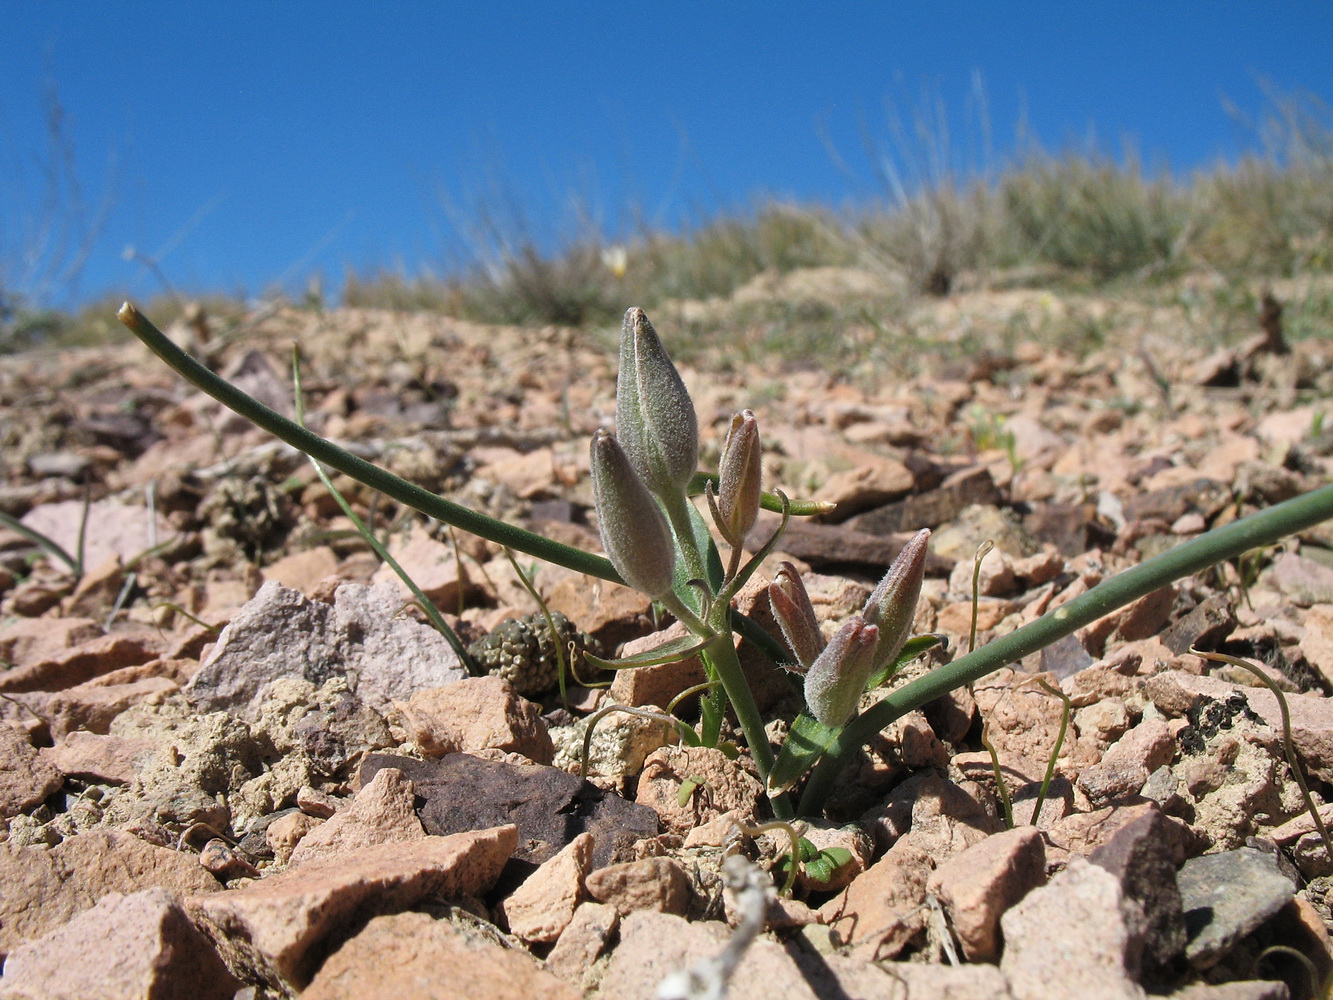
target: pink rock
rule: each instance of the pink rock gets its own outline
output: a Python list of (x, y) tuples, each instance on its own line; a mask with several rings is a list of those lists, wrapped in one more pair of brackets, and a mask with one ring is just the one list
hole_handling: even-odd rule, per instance
[(1152, 772), (1172, 761), (1175, 749), (1174, 737), (1170, 728), (1163, 719), (1155, 717), (1145, 720), (1130, 730), (1108, 749), (1101, 762), (1084, 768), (1079, 773), (1078, 782), (1095, 806), (1101, 806), (1115, 799), (1138, 793)]
[(1300, 647), (1310, 664), (1316, 668), (1327, 683), (1333, 683), (1333, 604), (1315, 604), (1310, 607), (1305, 620), (1305, 633), (1300, 642)]
[[(709, 821), (726, 812), (735, 811), (747, 825), (752, 825), (762, 788), (758, 780), (718, 750), (707, 747), (670, 746), (655, 751), (646, 758), (640, 777), (635, 802), (655, 809), (667, 829), (682, 836), (695, 826)], [(686, 780), (692, 782), (692, 791), (681, 803), (681, 789)]]
[(937, 864), (983, 840), (1000, 828), (997, 820), (988, 813), (974, 795), (962, 787), (934, 774), (930, 774), (905, 781), (894, 793), (913, 796), (910, 830), (900, 840), (924, 852)]
[(363, 930), (327, 958), (307, 988), (301, 992), (302, 1000), (434, 1000), (441, 997), (482, 1000), (580, 1000), (581, 992), (558, 978), (521, 950), (505, 948), (468, 934), (448, 921), (415, 911), (374, 917)]
[(558, 976), (582, 988), (586, 973), (606, 948), (619, 924), (619, 914), (614, 906), (593, 902), (583, 902), (576, 908), (569, 923), (562, 932), (546, 959), (546, 966)]
[(164, 677), (145, 677), (128, 683), (104, 684), (96, 680), (47, 694), (34, 691), (19, 698), (49, 719), (52, 738), (57, 740), (75, 731), (106, 735), (113, 719), (131, 706), (146, 701), (156, 702), (180, 689), (176, 682)]
[[(979, 575), (977, 579), (979, 596), (1002, 597), (1016, 593), (1018, 589), (1012, 557), (995, 547), (982, 560)], [(974, 573), (974, 560), (960, 559), (956, 564), (950, 576), (949, 589), (952, 593), (969, 595), (969, 607)]]
[[(850, 855), (850, 859), (833, 871), (828, 880), (818, 880), (803, 868), (798, 875), (798, 882), (808, 890), (820, 892), (832, 892), (841, 890), (862, 874), (870, 864), (873, 856), (874, 841), (861, 827), (855, 825), (843, 826), (830, 823), (812, 822), (804, 823), (804, 831), (798, 823), (798, 832), (820, 851), (831, 848), (846, 850)], [(774, 831), (770, 834), (776, 837), (780, 850), (790, 851), (789, 841), (781, 831)]]
[(44, 756), (10, 725), (0, 722), (0, 817), (9, 818), (36, 806), (64, 784), (64, 776), (48, 758)]
[(948, 912), (968, 960), (976, 962), (994, 962), (1000, 954), (1000, 917), (1029, 892), (1045, 883), (1045, 849), (1041, 835), (1035, 827), (1027, 826), (995, 834), (946, 861), (934, 871), (927, 884), (928, 891), (938, 896)]
[(318, 818), (296, 810), (280, 817), (269, 824), (265, 829), (265, 843), (273, 851), (275, 863), (284, 865), (289, 862), (293, 851), (303, 837), (326, 821), (322, 818)]
[[(393, 540), (388, 547), (390, 553), (431, 602), (440, 608), (456, 611), (466, 583), (466, 578), (461, 576), (452, 546), (431, 537), (423, 526), (416, 526), (405, 541)], [(372, 583), (396, 587), (401, 600), (408, 601), (413, 599), (411, 592), (392, 567), (385, 563), (372, 579)]]
[(1118, 879), (1113, 874), (1078, 857), (1046, 886), (1033, 891), (1000, 918), (1006, 947), (1000, 964), (1016, 1000), (1054, 1000), (1058, 997), (1105, 998), (1109, 1000), (1142, 1000), (1145, 992), (1130, 977), (1126, 966), (1130, 935), (1121, 912), (1122, 893)]
[(622, 915), (638, 910), (652, 910), (665, 913), (684, 914), (692, 894), (691, 880), (679, 863), (667, 857), (651, 857), (640, 860), (611, 865), (591, 872), (585, 879), (586, 891), (595, 900), (614, 906)]
[(414, 810), (414, 784), (395, 768), (384, 768), (356, 795), (352, 802), (315, 829), (310, 829), (295, 846), (290, 856), (290, 864), (296, 865), (355, 849), (383, 843), (419, 840), (427, 836)]
[[(797, 964), (790, 949), (762, 936), (747, 948), (730, 981), (727, 1000), (816, 1000), (823, 997), (848, 997), (857, 1000), (896, 1000), (939, 997), (951, 1000), (1010, 1000), (1004, 977), (994, 966), (982, 965), (951, 967), (913, 963), (870, 963), (836, 954), (821, 955), (817, 962)], [(731, 933), (719, 922), (689, 922), (674, 916), (642, 911), (629, 915), (620, 924), (620, 943), (612, 955), (598, 993), (599, 1000), (639, 1000), (652, 995), (663, 979), (716, 957), (726, 944)]]
[(571, 575), (557, 582), (546, 595), (550, 611), (559, 611), (589, 634), (599, 639), (612, 639), (620, 632), (623, 640), (629, 638), (625, 633), (638, 626), (651, 610), (651, 600), (632, 588), (579, 575)]
[(170, 525), (158, 514), (156, 529), (152, 523), (154, 515), (147, 507), (129, 506), (108, 499), (94, 502), (88, 508), (80, 499), (43, 504), (31, 510), (20, 519), (24, 525), (45, 535), (71, 553), (77, 551), (81, 527), (86, 520), (87, 529), (84, 533), (84, 565), (100, 566), (116, 556), (127, 563), (141, 555), (154, 544), (154, 538), (170, 538), (173, 532)]
[(103, 635), (105, 631), (90, 618), (20, 618), (0, 630), (0, 660), (21, 667), (40, 661)]
[(876, 959), (894, 958), (926, 925), (927, 914), (924, 905), (927, 882), (932, 871), (931, 857), (922, 850), (900, 841), (837, 896), (819, 909), (822, 919), (835, 929), (844, 942), (862, 946), (867, 956)]
[(300, 866), (237, 890), (187, 899), (191, 914), (215, 943), (229, 965), (285, 991), (306, 986), (320, 961), (320, 948), (329, 936), (359, 916), (405, 911), (427, 899), (479, 895), (489, 890), (517, 844), (517, 828), (513, 825), (448, 836), (365, 847)]
[[(633, 706), (665, 706), (683, 691), (706, 680), (702, 660), (697, 655), (681, 660), (664, 664), (616, 670), (609, 694), (616, 703)], [(621, 652), (621, 657), (627, 657), (653, 649), (665, 642), (688, 635), (688, 629), (678, 622), (666, 629), (626, 643)]]
[(420, 690), (406, 702), (397, 703), (409, 734), (427, 756), (440, 757), (450, 753), (491, 749), (520, 753), (536, 763), (550, 764), (554, 757), (554, 747), (538, 706), (519, 695), (509, 683), (497, 677), (486, 676), (465, 679), (449, 685)]
[(94, 678), (128, 666), (146, 663), (160, 655), (163, 644), (159, 637), (150, 632), (126, 632), (100, 636), (0, 675), (0, 691), (11, 693), (35, 691), (55, 691), (81, 684)]
[(898, 460), (883, 457), (832, 475), (819, 489), (819, 499), (838, 504), (838, 519), (843, 520), (855, 513), (883, 505), (904, 496), (912, 490), (916, 479), (910, 470)]
[(80, 1000), (91, 997), (107, 1000), (190, 998), (197, 1000), (230, 1000), (241, 984), (233, 978), (208, 940), (197, 931), (171, 893), (157, 887), (127, 895), (108, 893), (94, 906), (36, 940), (15, 948), (4, 961), (4, 994), (40, 997), (50, 1000)]
[(149, 844), (126, 832), (98, 830), (76, 835), (49, 850), (38, 847), (0, 847), (0, 953), (10, 951), (23, 940), (38, 937), (90, 907), (109, 892), (129, 893), (157, 886), (179, 893), (207, 893), (222, 887), (192, 856)]
[(262, 576), (265, 581), (274, 581), (284, 586), (309, 595), (317, 584), (337, 571), (340, 560), (329, 546), (318, 546), (307, 550), (296, 552), (279, 559), (262, 570)]
[(63, 739), (52, 747), (39, 749), (39, 753), (65, 775), (83, 780), (123, 785), (130, 784), (159, 748), (154, 740), (73, 731), (66, 734)]
[(561, 936), (569, 925), (583, 895), (583, 883), (590, 869), (594, 840), (591, 834), (584, 833), (577, 836), (556, 855), (544, 863), (531, 875), (500, 906), (512, 933), (527, 942), (552, 942)]

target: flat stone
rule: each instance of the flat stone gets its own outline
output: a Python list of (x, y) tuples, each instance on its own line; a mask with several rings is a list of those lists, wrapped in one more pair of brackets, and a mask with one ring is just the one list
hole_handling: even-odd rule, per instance
[(585, 833), (576, 837), (556, 855), (544, 863), (501, 903), (501, 909), (512, 933), (527, 942), (552, 942), (561, 937), (572, 920), (583, 895), (584, 881), (590, 870), (595, 838)]
[(300, 993), (303, 1000), (434, 1000), (441, 997), (472, 998), (476, 1000), (580, 1000), (581, 992), (543, 968), (535, 959), (518, 949), (505, 948), (446, 920), (436, 919), (425, 913), (407, 912), (373, 917), (360, 932), (340, 946), (321, 966), (308, 987)]
[(305, 988), (338, 934), (358, 918), (404, 911), (426, 900), (482, 895), (493, 885), (517, 843), (517, 829), (510, 825), (408, 842), (386, 843), (349, 851), (324, 861), (306, 863), (236, 890), (188, 899), (191, 915), (214, 942), (229, 966), (282, 991)]
[(128, 894), (108, 893), (96, 905), (36, 940), (16, 947), (4, 961), (3, 993), (7, 996), (38, 996), (52, 999), (94, 997), (100, 1000), (141, 1000), (145, 998), (194, 998), (198, 1000), (231, 1000), (241, 984), (232, 976), (210, 943), (194, 926), (171, 893), (158, 887)]
[(581, 833), (591, 833), (595, 839), (592, 866), (599, 867), (631, 857), (634, 841), (658, 835), (658, 817), (652, 809), (629, 802), (557, 768), (482, 760), (464, 753), (426, 761), (386, 754), (371, 754), (363, 761), (359, 778), (367, 784), (380, 769), (393, 766), (409, 778), (422, 802), (418, 813), (427, 834), (442, 835), (516, 822), (519, 833), (515, 858), (538, 865), (550, 859)]
[(550, 764), (554, 757), (554, 747), (539, 706), (519, 695), (510, 683), (495, 676), (466, 678), (447, 685), (419, 690), (408, 700), (396, 703), (408, 734), (426, 756), (437, 757), (456, 752), (494, 749), (519, 753), (538, 764)]
[[(612, 699), (619, 704), (634, 706), (666, 706), (679, 694), (689, 688), (702, 683), (707, 679), (701, 659), (697, 654), (684, 659), (662, 664), (616, 670), (609, 693)], [(684, 625), (678, 622), (666, 629), (626, 643), (621, 651), (621, 657), (628, 657), (654, 649), (666, 642), (689, 634)]]
[(1058, 997), (1105, 998), (1112, 1000), (1141, 1000), (1146, 995), (1131, 976), (1127, 961), (1131, 938), (1121, 912), (1122, 893), (1117, 877), (1082, 858), (1074, 858), (1066, 869), (1055, 876), (1046, 886), (1033, 891), (1000, 918), (1006, 947), (1000, 965), (1017, 1000), (1054, 1000)]
[(0, 691), (11, 693), (35, 691), (55, 691), (71, 687), (123, 668), (146, 663), (160, 656), (163, 642), (154, 634), (145, 632), (131, 632), (103, 635), (24, 666), (0, 674)]
[(926, 889), (938, 897), (949, 914), (967, 960), (975, 962), (995, 962), (1000, 954), (1000, 919), (1004, 912), (1046, 881), (1044, 844), (1038, 828), (1025, 826), (993, 835), (944, 862), (930, 876)]
[(155, 529), (153, 523), (154, 513), (146, 507), (127, 505), (109, 499), (96, 501), (86, 507), (82, 500), (68, 500), (36, 506), (21, 518), (21, 523), (51, 539), (73, 555), (77, 552), (81, 527), (86, 520), (83, 560), (85, 566), (99, 566), (116, 557), (127, 563), (139, 557), (153, 545), (155, 538), (170, 538), (174, 531), (159, 513)]
[(861, 463), (857, 467), (834, 474), (817, 490), (819, 500), (837, 504), (837, 508), (826, 517), (833, 520), (842, 521), (853, 515), (871, 508), (877, 508), (900, 498), (911, 491), (915, 482), (914, 474), (902, 463), (892, 458), (878, 457), (872, 461)]
[(216, 879), (201, 868), (192, 856), (152, 845), (126, 832), (98, 830), (76, 835), (51, 848), (0, 846), (0, 953), (7, 953), (25, 940), (39, 937), (95, 904), (97, 900), (111, 892), (130, 893), (159, 886), (177, 893), (204, 893), (222, 889)]
[(49, 748), (41, 748), (39, 753), (65, 775), (87, 781), (119, 785), (129, 784), (157, 751), (157, 743), (151, 740), (72, 731), (66, 734), (62, 740)]
[(312, 548), (285, 556), (265, 567), (261, 572), (264, 580), (275, 582), (285, 587), (308, 594), (324, 579), (336, 573), (340, 560), (329, 546), (317, 546)]
[(578, 905), (570, 920), (546, 958), (546, 966), (557, 975), (579, 987), (583, 986), (585, 977), (593, 963), (606, 950), (619, 925), (619, 915), (615, 907), (595, 902), (583, 902)]
[[(953, 1000), (1010, 1000), (1011, 996), (1001, 972), (991, 965), (942, 966), (913, 963), (873, 963), (837, 954), (804, 955), (801, 950), (761, 936), (746, 949), (730, 980), (726, 994), (728, 1000), (814, 1000), (831, 997), (846, 997), (858, 1000), (902, 1000), (915, 997), (938, 997)], [(731, 934), (720, 922), (688, 922), (678, 916), (638, 910), (621, 921), (619, 945), (615, 948), (599, 988), (598, 1000), (639, 1000), (652, 995), (664, 979), (717, 957)]]
[(863, 947), (865, 957), (878, 960), (893, 958), (926, 927), (927, 913), (923, 905), (932, 868), (930, 856), (918, 848), (900, 841), (837, 896), (820, 908), (821, 917), (837, 931), (842, 941)]
[(1315, 561), (1292, 552), (1283, 552), (1263, 575), (1261, 579), (1297, 604), (1304, 606), (1333, 603), (1333, 570)]
[(21, 667), (38, 662), (103, 635), (105, 631), (90, 618), (20, 618), (0, 629), (0, 661)]
[(646, 910), (683, 915), (688, 907), (692, 894), (690, 879), (681, 864), (668, 857), (650, 857), (639, 860), (610, 865), (593, 871), (585, 878), (587, 893), (595, 900), (615, 907), (622, 916), (638, 910)]
[(1263, 924), (1294, 897), (1296, 887), (1279, 869), (1274, 855), (1249, 848), (1190, 858), (1180, 869), (1178, 880), (1188, 941), (1185, 951), (1186, 957), (1196, 967), (1207, 968), (1222, 959), (1236, 942)]
[(290, 863), (295, 865), (363, 847), (385, 843), (419, 840), (427, 836), (414, 810), (414, 789), (412, 783), (395, 768), (385, 768), (375, 774), (374, 778), (358, 792), (353, 800), (324, 823), (308, 831), (295, 846), (290, 856)]
[[(839, 525), (821, 524), (802, 518), (792, 518), (780, 542), (782, 551), (813, 566), (844, 565), (862, 567), (881, 573), (890, 565), (913, 534), (871, 533), (852, 526), (857, 519)], [(747, 541), (748, 545), (757, 547), (767, 542), (778, 522), (776, 517), (762, 517)], [(927, 556), (926, 573), (933, 576), (943, 575), (952, 569), (954, 560), (941, 558), (932, 552)]]
[(53, 763), (10, 725), (0, 722), (0, 817), (9, 818), (36, 806), (63, 785), (64, 776)]
[[(457, 611), (467, 583), (465, 574), (461, 574), (453, 547), (430, 536), (424, 526), (416, 525), (406, 539), (394, 538), (389, 545), (389, 552), (435, 607)], [(371, 582), (376, 585), (383, 585), (394, 588), (401, 602), (414, 600), (414, 595), (398, 574), (389, 564), (385, 563), (376, 573)]]
[(857, 531), (877, 535), (884, 535), (915, 531), (921, 528), (934, 528), (955, 518), (965, 507), (975, 504), (991, 504), (1000, 502), (1002, 498), (989, 470), (982, 465), (953, 473), (934, 489), (859, 515), (847, 523)]

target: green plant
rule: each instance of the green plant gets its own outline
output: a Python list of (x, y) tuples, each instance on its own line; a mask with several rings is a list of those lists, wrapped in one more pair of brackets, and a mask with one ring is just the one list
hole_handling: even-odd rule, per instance
[[(777, 534), (747, 562), (736, 552), (762, 506), (788, 516), (816, 513), (823, 506), (762, 492), (757, 481), (758, 430), (748, 412), (734, 418), (717, 476), (696, 474), (698, 446), (694, 408), (666, 352), (640, 309), (626, 313), (617, 390), (621, 439), (599, 430), (592, 443), (592, 466), (600, 529), (609, 559), (539, 536), (450, 502), (366, 462), (273, 412), (188, 357), (128, 303), (119, 317), (152, 351), (199, 388), (309, 456), (432, 517), (523, 552), (593, 576), (636, 586), (678, 617), (694, 634), (615, 665), (632, 666), (700, 653), (713, 686), (702, 699), (700, 727), (691, 737), (714, 747), (721, 739), (724, 708), (732, 708), (777, 817), (820, 814), (835, 775), (860, 747), (903, 714), (1025, 656), (1168, 583), (1333, 517), (1333, 484), (1194, 538), (1106, 581), (1041, 618), (895, 690), (862, 711), (863, 694), (936, 639), (908, 636), (921, 583), (928, 533), (920, 533), (907, 545), (863, 609), (825, 644), (796, 571), (779, 573), (768, 592), (790, 650), (731, 608), (731, 600), (776, 542)], [(777, 660), (804, 667), (807, 711), (798, 716), (776, 757), (738, 661), (734, 632), (753, 641)], [(688, 499), (701, 491), (731, 554), (725, 566), (699, 511)], [(787, 796), (804, 778), (798, 807)]]

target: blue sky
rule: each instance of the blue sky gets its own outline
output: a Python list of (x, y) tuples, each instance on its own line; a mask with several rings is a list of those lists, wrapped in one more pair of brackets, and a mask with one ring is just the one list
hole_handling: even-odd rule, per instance
[(40, 163), (45, 153), (44, 92), (57, 88), (85, 199), (110, 211), (78, 284), (46, 289), (57, 302), (110, 292), (144, 299), (161, 288), (149, 269), (122, 256), (126, 245), (154, 258), (178, 288), (259, 294), (279, 283), (298, 292), (311, 273), (322, 272), (335, 292), (347, 267), (441, 270), (468, 260), (467, 231), (479, 205), (518, 204), (539, 240), (554, 240), (577, 229), (580, 206), (613, 232), (635, 217), (671, 227), (771, 195), (838, 203), (877, 195), (871, 151), (894, 149), (893, 115), (908, 126), (923, 109), (944, 108), (955, 166), (997, 165), (1013, 150), (1020, 123), (1049, 150), (1096, 142), (1114, 154), (1132, 145), (1147, 163), (1185, 173), (1256, 145), (1225, 105), (1254, 116), (1265, 107), (1264, 85), (1333, 101), (1333, 4), (1326, 2), (1000, 3), (634, 3), (184, 2), (48, 2), (3, 0), (0, 21), (0, 262), (14, 284), (41, 205)]

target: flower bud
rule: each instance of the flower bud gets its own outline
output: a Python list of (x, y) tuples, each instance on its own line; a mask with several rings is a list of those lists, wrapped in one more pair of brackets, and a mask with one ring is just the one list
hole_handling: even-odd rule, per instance
[(864, 619), (879, 626), (881, 637), (880, 645), (875, 658), (875, 668), (886, 666), (898, 655), (909, 637), (921, 591), (930, 534), (930, 529), (921, 529), (904, 546), (886, 574), (869, 598), (862, 612)]
[(591, 442), (591, 471), (600, 533), (606, 553), (616, 570), (628, 585), (655, 599), (672, 590), (675, 554), (671, 534), (660, 508), (634, 470), (616, 438), (600, 427)]
[(826, 644), (807, 591), (796, 568), (785, 560), (768, 588), (771, 609), (790, 648), (803, 668), (808, 669), (824, 649)]
[(747, 409), (733, 416), (723, 448), (719, 468), (719, 488), (717, 502), (721, 518), (718, 528), (729, 543), (740, 547), (756, 521), (760, 505), (762, 486), (761, 446), (756, 417), (751, 410)]
[(627, 310), (622, 331), (617, 389), (617, 433), (630, 462), (651, 492), (662, 498), (683, 494), (698, 465), (698, 434), (696, 413), (686, 387), (641, 308)]
[(843, 625), (816, 659), (805, 676), (804, 695), (809, 712), (822, 724), (835, 728), (843, 725), (856, 714), (861, 697), (874, 664), (881, 630), (857, 614)]

